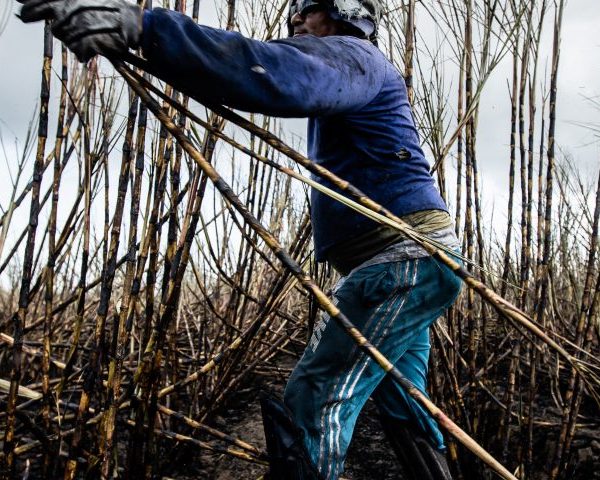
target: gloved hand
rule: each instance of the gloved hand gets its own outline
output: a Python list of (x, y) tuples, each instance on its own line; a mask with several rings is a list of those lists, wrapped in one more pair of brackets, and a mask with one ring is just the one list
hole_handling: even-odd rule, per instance
[(139, 44), (142, 28), (142, 10), (136, 5), (124, 0), (16, 0), (23, 4), (20, 14), (21, 20), (26, 23), (44, 20), (53, 20), (51, 30), (55, 37), (63, 41), (81, 62), (86, 62), (97, 54), (108, 56), (120, 56), (130, 48), (136, 48)]

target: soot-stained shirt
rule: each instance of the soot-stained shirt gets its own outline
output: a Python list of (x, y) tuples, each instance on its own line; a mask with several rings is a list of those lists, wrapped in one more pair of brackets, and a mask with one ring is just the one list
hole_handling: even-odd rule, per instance
[[(348, 36), (317, 37), (310, 35), (266, 42), (247, 38), (238, 33), (195, 24), (188, 16), (158, 8), (144, 13), (142, 44), (143, 50), (155, 73), (182, 91), (206, 104), (222, 104), (240, 110), (282, 117), (308, 117), (307, 149), (309, 158), (355, 186), (398, 216), (431, 209), (446, 210), (446, 206), (435, 186), (419, 142), (403, 78), (377, 47), (366, 41)], [(324, 260), (336, 245), (376, 228), (376, 223), (314, 189), (311, 193), (311, 216), (317, 260)], [(329, 182), (315, 177), (318, 182), (336, 190)]]

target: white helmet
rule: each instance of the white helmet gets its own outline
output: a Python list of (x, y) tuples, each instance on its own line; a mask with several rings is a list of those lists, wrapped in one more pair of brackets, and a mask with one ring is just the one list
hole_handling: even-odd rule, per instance
[(375, 43), (377, 38), (377, 33), (378, 25), (381, 15), (381, 7), (378, 0), (291, 0), (287, 22), (289, 35), (293, 36), (293, 27), (291, 23), (291, 18), (296, 12), (303, 16), (313, 9), (326, 9), (333, 20), (339, 20), (349, 26), (349, 34), (368, 39)]

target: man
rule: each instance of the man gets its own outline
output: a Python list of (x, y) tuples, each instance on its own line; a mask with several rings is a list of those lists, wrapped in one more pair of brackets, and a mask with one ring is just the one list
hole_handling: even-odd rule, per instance
[[(180, 90), (209, 105), (219, 103), (238, 109), (283, 117), (308, 117), (308, 157), (345, 179), (422, 232), (454, 249), (458, 246), (447, 209), (434, 184), (418, 140), (403, 78), (375, 45), (380, 11), (377, 0), (293, 0), (287, 20), (290, 38), (266, 43), (246, 38), (239, 34), (197, 25), (184, 15), (161, 9), (144, 12), (124, 0), (18, 0), (24, 4), (20, 16), (25, 22), (53, 19), (52, 31), (84, 62), (97, 53), (117, 58), (131, 48), (141, 47), (154, 72)], [(336, 479), (340, 475), (357, 416), (368, 398), (372, 396), (380, 412), (383, 426), (407, 474), (413, 478), (439, 480), (451, 478), (443, 456), (444, 442), (435, 420), (367, 357), (341, 329), (325, 315), (319, 319), (305, 352), (291, 376), (285, 391), (284, 405), (273, 399), (264, 399), (262, 405), (271, 464), (270, 479)], [(429, 349), (428, 328), (454, 300), (460, 289), (460, 281), (447, 268), (437, 264), (423, 249), (389, 228), (381, 226), (314, 190), (310, 202), (317, 261), (329, 261), (342, 276), (334, 292), (336, 303), (374, 345), (421, 390), (425, 391)]]

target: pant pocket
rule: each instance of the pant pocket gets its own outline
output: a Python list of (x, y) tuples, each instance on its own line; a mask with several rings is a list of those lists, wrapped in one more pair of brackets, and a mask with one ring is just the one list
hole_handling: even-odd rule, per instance
[(388, 263), (373, 265), (359, 270), (353, 273), (347, 278), (342, 287), (335, 295), (344, 298), (348, 301), (360, 304), (362, 307), (371, 308), (382, 303), (386, 300), (393, 294), (401, 290), (404, 286), (406, 274), (402, 273), (408, 268), (406, 262), (390, 262)]
[(388, 267), (383, 270), (375, 274), (366, 276), (363, 280), (360, 290), (363, 304), (369, 307), (380, 304), (384, 301), (396, 290), (397, 286), (393, 273)]

